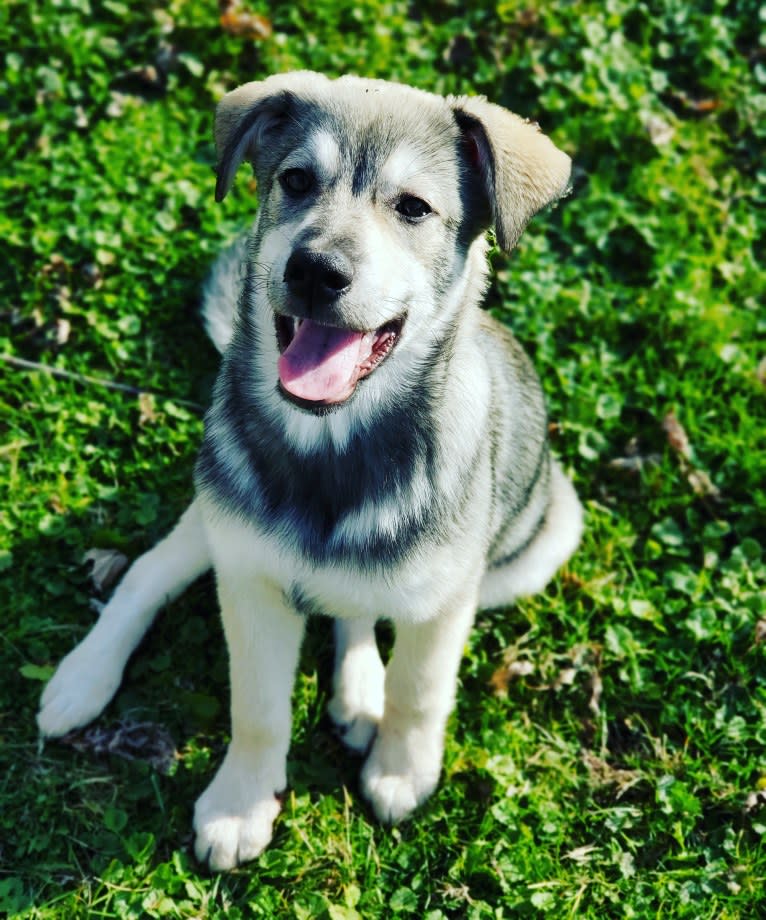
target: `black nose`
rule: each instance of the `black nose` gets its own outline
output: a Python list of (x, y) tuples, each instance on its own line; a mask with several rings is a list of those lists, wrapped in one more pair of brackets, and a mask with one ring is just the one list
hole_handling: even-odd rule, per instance
[(292, 253), (285, 267), (284, 280), (291, 294), (308, 305), (325, 305), (334, 301), (351, 286), (353, 275), (351, 262), (339, 252), (320, 252), (300, 247)]

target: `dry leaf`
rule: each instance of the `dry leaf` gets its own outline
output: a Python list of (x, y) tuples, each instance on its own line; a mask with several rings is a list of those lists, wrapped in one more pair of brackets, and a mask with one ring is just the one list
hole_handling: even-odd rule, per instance
[(683, 100), (686, 107), (697, 113), (704, 114), (717, 110), (720, 106), (720, 101), (713, 98), (709, 98), (696, 100), (684, 95)]
[(66, 310), (72, 306), (71, 295), (71, 289), (66, 285), (60, 285), (55, 290), (53, 295), (59, 309)]
[(579, 864), (583, 864), (589, 862), (592, 854), (599, 851), (600, 847), (593, 845), (583, 845), (585, 846), (578, 847), (565, 854), (565, 857), (574, 861)]
[(156, 410), (155, 399), (153, 394), (143, 392), (139, 394), (138, 399), (140, 413), (139, 418), (139, 425), (142, 427), (149, 423), (156, 423), (158, 416)]
[(128, 559), (124, 554), (112, 549), (102, 549), (94, 548), (87, 551), (82, 562), (93, 562), (93, 567), (91, 573), (91, 578), (95, 587), (100, 593), (112, 586), (117, 580), (128, 564)]
[(493, 689), (495, 693), (500, 694), (507, 692), (508, 686), (513, 678), (518, 677), (527, 676), (535, 672), (535, 667), (530, 661), (518, 660), (503, 665), (495, 671), (490, 679), (490, 685)]
[(748, 794), (745, 803), (744, 810), (746, 814), (748, 814), (759, 809), (766, 804), (766, 790), (761, 790), (759, 789)]
[(112, 118), (118, 118), (122, 115), (129, 98), (127, 94), (114, 90), (110, 91), (110, 101), (106, 109), (107, 115)]
[(761, 619), (756, 623), (755, 630), (755, 643), (759, 644), (766, 639), (766, 619)]
[(574, 682), (578, 673), (578, 669), (575, 667), (566, 667), (561, 669), (551, 685), (552, 689), (557, 690), (564, 686), (571, 686)]
[(636, 770), (620, 769), (612, 766), (605, 760), (588, 751), (583, 754), (583, 762), (589, 774), (592, 784), (597, 787), (615, 785), (618, 791), (618, 798), (627, 790), (642, 780), (642, 774)]
[(126, 79), (135, 81), (151, 89), (161, 89), (164, 85), (165, 80), (163, 75), (156, 66), (149, 64), (131, 68), (120, 75)]
[(702, 497), (711, 497), (715, 499), (720, 499), (720, 491), (714, 484), (707, 473), (703, 470), (697, 469), (691, 469), (687, 474), (687, 478), (695, 494)]
[(65, 318), (59, 318), (56, 322), (56, 342), (59, 346), (64, 345), (68, 342), (71, 331), (71, 322)]
[(721, 499), (720, 490), (715, 486), (707, 472), (694, 466), (692, 459), (692, 448), (687, 434), (673, 411), (670, 411), (663, 420), (662, 425), (671, 448), (678, 454), (680, 467), (695, 494), (703, 498), (711, 498), (717, 501)]
[(603, 685), (598, 668), (594, 667), (591, 671), (591, 697), (588, 704), (589, 708), (596, 717), (600, 714), (600, 702), (603, 690)]
[(44, 276), (54, 275), (58, 277), (64, 277), (68, 275), (69, 267), (64, 258), (59, 253), (53, 253), (46, 264), (41, 269), (41, 274)]
[(114, 725), (105, 727), (93, 726), (83, 731), (70, 732), (62, 738), (63, 742), (82, 752), (90, 752), (97, 755), (113, 754), (124, 759), (147, 762), (159, 772), (167, 773), (178, 756), (175, 744), (169, 732), (164, 726), (150, 722), (134, 722), (130, 720), (123, 720)]
[(560, 571), (560, 581), (564, 587), (577, 590), (581, 589), (585, 586), (585, 582), (577, 573), (573, 572), (567, 568), (565, 568)]
[(652, 114), (647, 114), (642, 120), (643, 125), (647, 132), (652, 143), (656, 146), (663, 146), (668, 144), (672, 139), (675, 133), (675, 128), (659, 116)]
[(257, 41), (269, 38), (273, 31), (272, 23), (263, 15), (251, 12), (243, 8), (234, 0), (224, 0), (219, 4), (220, 12), (220, 24), (225, 33), (233, 36)]
[(687, 434), (674, 412), (670, 411), (665, 417), (662, 422), (662, 427), (666, 434), (668, 442), (673, 449), (686, 460), (691, 460), (691, 446)]
[(541, 13), (529, 6), (518, 11), (516, 15), (516, 23), (522, 28), (531, 28), (537, 25), (540, 19), (540, 14)]

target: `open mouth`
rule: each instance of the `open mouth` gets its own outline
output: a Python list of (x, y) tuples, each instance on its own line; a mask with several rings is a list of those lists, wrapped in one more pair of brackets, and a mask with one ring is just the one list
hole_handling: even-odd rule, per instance
[(358, 382), (372, 373), (391, 352), (399, 338), (404, 322), (403, 318), (391, 320), (374, 331), (360, 331), (321, 324), (312, 320), (283, 315), (275, 315), (275, 324), (280, 355), (278, 366), (280, 387), (286, 396), (301, 405), (312, 409), (338, 405), (348, 399), (353, 393)]

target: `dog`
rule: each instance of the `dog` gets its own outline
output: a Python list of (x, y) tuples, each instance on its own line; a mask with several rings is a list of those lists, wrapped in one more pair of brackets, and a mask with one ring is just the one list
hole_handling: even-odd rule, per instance
[[(212, 565), (215, 573), (231, 672), (231, 742), (215, 778), (195, 805), (195, 854), (213, 870), (226, 870), (257, 856), (269, 842), (284, 788), (291, 729), (291, 693), (307, 615), (326, 614), (335, 618), (334, 688), (328, 711), (349, 749), (366, 754), (360, 789), (383, 822), (402, 821), (433, 792), (440, 776), (446, 722), (454, 704), (459, 663), (477, 609), (501, 606), (541, 589), (576, 549), (582, 530), (582, 511), (573, 487), (549, 452), (545, 402), (533, 366), (509, 331), (480, 309), (488, 280), (486, 230), (493, 230), (498, 247), (510, 251), (532, 215), (567, 192), (571, 161), (534, 125), (480, 97), (444, 97), (385, 81), (294, 72), (243, 85), (222, 98), (216, 112), (217, 200), (224, 199), (243, 160), (253, 165), (261, 204), (251, 232), (220, 256), (206, 285), (203, 307), (209, 333), (223, 354), (195, 473), (196, 496), (170, 535), (132, 565), (90, 633), (61, 663), (43, 694), (38, 724), (43, 736), (58, 737), (98, 716), (120, 684), (124, 666), (160, 608)], [(380, 617), (395, 623), (395, 645), (384, 669), (373, 629)]]

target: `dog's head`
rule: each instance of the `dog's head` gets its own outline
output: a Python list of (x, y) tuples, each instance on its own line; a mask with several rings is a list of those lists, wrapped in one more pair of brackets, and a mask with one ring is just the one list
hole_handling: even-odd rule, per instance
[(343, 405), (357, 390), (381, 396), (395, 380), (415, 377), (484, 288), (484, 231), (493, 226), (499, 246), (511, 250), (531, 215), (566, 192), (571, 161), (531, 124), (480, 97), (440, 97), (405, 86), (351, 77), (330, 80), (319, 74), (298, 71), (247, 84), (226, 95), (218, 106), (215, 131), (218, 154), (217, 199), (223, 200), (243, 159), (252, 163), (257, 179), (261, 207), (253, 241), (250, 318), (263, 331), (268, 323), (273, 369), (282, 396), (306, 409)]

